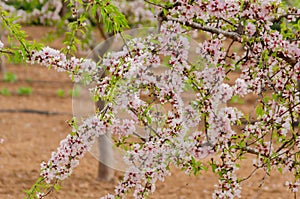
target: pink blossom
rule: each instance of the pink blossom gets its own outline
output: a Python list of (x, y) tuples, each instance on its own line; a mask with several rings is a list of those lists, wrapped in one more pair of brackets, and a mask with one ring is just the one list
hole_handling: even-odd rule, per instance
[(29, 60), (31, 64), (36, 63), (49, 67), (53, 67), (55, 69), (60, 72), (65, 71), (69, 72), (71, 77), (74, 77), (74, 81), (77, 82), (84, 79), (82, 79), (82, 75), (87, 73), (88, 74), (92, 75), (97, 73), (98, 69), (95, 62), (89, 59), (79, 59), (75, 57), (71, 57), (70, 59), (67, 59), (65, 55), (59, 51), (51, 48), (49, 47), (44, 47), (42, 50), (38, 51), (34, 51), (30, 57), (29, 56)]
[(246, 33), (250, 36), (252, 36), (256, 31), (256, 26), (252, 23), (251, 22), (247, 24), (245, 28), (246, 29)]
[(98, 136), (106, 133), (106, 128), (100, 120), (96, 116), (85, 120), (83, 124), (78, 127), (78, 129), (73, 129), (72, 135), (68, 135), (65, 139), (60, 142), (60, 146), (57, 148), (57, 152), (53, 152), (51, 157), (49, 161), (41, 163), (41, 175), (46, 181), (48, 183), (52, 182), (55, 179), (63, 180), (67, 178), (72, 172), (74, 168), (78, 166), (79, 162), (78, 159), (83, 157), (85, 153), (89, 150), (94, 142), (95, 138)]
[(235, 84), (233, 90), (233, 94), (235, 95), (239, 95), (243, 97), (244, 95), (248, 94), (249, 90), (248, 91), (248, 86), (244, 79), (238, 78), (235, 82)]

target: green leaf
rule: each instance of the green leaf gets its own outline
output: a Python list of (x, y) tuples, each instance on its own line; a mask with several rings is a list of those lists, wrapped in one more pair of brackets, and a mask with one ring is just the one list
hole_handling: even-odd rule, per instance
[(55, 191), (59, 191), (61, 189), (61, 185), (57, 184), (56, 183), (53, 187)]
[(264, 113), (263, 107), (259, 104), (256, 106), (256, 112), (257, 116), (262, 116)]
[(211, 163), (212, 172), (215, 173), (217, 168), (217, 165), (215, 163)]
[(244, 100), (237, 95), (235, 95), (231, 98), (230, 103), (243, 104), (245, 103)]

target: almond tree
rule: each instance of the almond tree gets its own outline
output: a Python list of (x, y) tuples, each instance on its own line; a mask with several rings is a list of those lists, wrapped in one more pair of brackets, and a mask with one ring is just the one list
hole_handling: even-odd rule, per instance
[[(169, 166), (173, 165), (188, 174), (198, 174), (210, 167), (219, 177), (219, 182), (212, 196), (214, 198), (232, 198), (241, 197), (241, 183), (250, 178), (256, 171), (262, 170), (269, 175), (273, 169), (294, 174), (294, 180), (286, 184), (296, 197), (300, 183), (300, 138), (298, 121), (300, 113), (300, 92), (297, 86), (300, 78), (299, 18), (300, 10), (293, 8), (287, 8), (278, 0), (228, 1), (181, 0), (175, 1), (145, 0), (146, 5), (155, 7), (158, 12), (156, 16), (159, 32), (145, 37), (126, 40), (123, 31), (129, 27), (125, 17), (110, 0), (69, 1), (73, 11), (74, 21), (70, 23), (70, 33), (67, 47), (61, 51), (46, 47), (41, 48), (27, 41), (17, 25), (1, 9), (1, 17), (7, 30), (21, 44), (13, 49), (2, 47), (0, 52), (15, 55), (30, 63), (36, 63), (62, 71), (68, 72), (73, 81), (86, 83), (95, 82), (95, 86), (90, 90), (95, 100), (102, 99), (105, 103), (102, 110), (95, 111), (94, 116), (85, 119), (80, 126), (75, 119), (71, 120), (72, 131), (60, 144), (49, 160), (41, 164), (41, 176), (28, 192), (28, 198), (44, 198), (63, 180), (70, 176), (74, 168), (79, 164), (79, 160), (91, 147), (97, 137), (111, 131), (115, 139), (116, 145), (126, 150), (125, 161), (128, 165), (124, 178), (115, 188), (115, 193), (107, 195), (101, 198), (124, 198), (131, 190), (135, 198), (144, 198), (155, 191), (156, 180), (164, 181), (165, 176), (172, 174)], [(99, 63), (86, 59), (69, 56), (78, 46), (77, 31), (85, 31), (85, 23), (88, 18), (88, 13), (92, 13), (92, 18), (100, 14), (105, 28), (109, 32), (119, 33), (126, 43), (122, 50), (106, 54)], [(236, 107), (222, 106), (234, 98), (245, 98), (250, 94), (258, 96), (255, 106), (255, 115), (251, 118)], [(188, 58), (192, 44), (187, 33), (195, 31), (208, 33), (209, 38), (197, 46), (196, 52), (198, 59), (191, 62)], [(236, 175), (240, 163), (249, 154), (253, 159), (253, 171), (246, 177)], [(148, 94), (159, 105), (168, 105), (172, 108), (158, 116), (154, 111), (154, 104), (142, 99), (141, 94)], [(168, 69), (158, 76), (152, 69), (159, 66), (163, 60), (167, 62)], [(183, 94), (186, 87), (193, 91), (193, 99), (188, 104), (184, 103)], [(232, 51), (232, 46), (238, 42), (245, 50), (240, 54)], [(240, 70), (239, 77), (232, 79), (233, 84), (226, 83), (231, 74)], [(118, 113), (124, 110), (130, 115), (130, 119), (118, 118)], [(147, 133), (145, 137), (139, 134), (137, 126), (143, 126)], [(201, 160), (208, 156), (212, 157), (208, 163)], [(80, 17), (76, 14), (84, 9)], [(230, 45), (225, 45), (224, 40), (229, 41)], [(102, 78), (104, 70), (107, 75)]]

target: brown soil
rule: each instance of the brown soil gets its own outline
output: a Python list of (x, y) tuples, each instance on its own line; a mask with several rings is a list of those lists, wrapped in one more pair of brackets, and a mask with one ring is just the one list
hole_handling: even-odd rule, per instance
[[(70, 131), (66, 121), (72, 117), (72, 99), (69, 95), (69, 91), (73, 89), (73, 85), (66, 74), (56, 72), (41, 66), (35, 66), (11, 65), (6, 66), (7, 70), (16, 74), (19, 79), (13, 83), (8, 83), (4, 82), (1, 73), (0, 88), (5, 87), (12, 91), (12, 96), (6, 96), (0, 95), (0, 110), (7, 109), (19, 110), (22, 109), (30, 109), (55, 112), (59, 112), (63, 115), (45, 115), (30, 113), (10, 113), (0, 112), (0, 123), (1, 127), (0, 136), (4, 141), (0, 146), (0, 198), (6, 199), (13, 198), (24, 198), (23, 190), (28, 189), (32, 186), (39, 175), (40, 162), (48, 160), (52, 151), (56, 150), (59, 143)], [(122, 176), (122, 173), (118, 172), (115, 178), (115, 182), (100, 182), (96, 180), (98, 162), (91, 154), (87, 153), (85, 157), (81, 160), (80, 164), (71, 177), (63, 182), (61, 191), (52, 194), (47, 198), (74, 199), (95, 199), (107, 193), (113, 193), (113, 187)], [(150, 198), (206, 199), (210, 198), (217, 180), (216, 176), (209, 171), (204, 173), (197, 177), (185, 175), (183, 172), (173, 169), (173, 175), (167, 178), (165, 182), (157, 184), (157, 191)], [(288, 177), (275, 172), (270, 176), (265, 176), (264, 185), (261, 189), (258, 188), (264, 176), (264, 172), (258, 172), (253, 178), (243, 184), (243, 193), (242, 198), (252, 199), (255, 198), (259, 199), (294, 198), (287, 189), (284, 184)], [(27, 27), (28, 34), (33, 38), (42, 37), (50, 28), (35, 27)], [(248, 176), (252, 170), (252, 160), (250, 156), (249, 159), (243, 162), (240, 172), (240, 176)], [(22, 86), (31, 86), (33, 93), (28, 96), (21, 96), (17, 94), (17, 89)], [(66, 97), (60, 97), (56, 94), (58, 89), (65, 90)], [(61, 46), (59, 39), (50, 45), (57, 47)], [(250, 103), (242, 108), (253, 107)]]

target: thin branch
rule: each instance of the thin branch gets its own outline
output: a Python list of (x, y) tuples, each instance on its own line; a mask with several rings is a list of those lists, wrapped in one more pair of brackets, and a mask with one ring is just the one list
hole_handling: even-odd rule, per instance
[(143, 0), (147, 3), (161, 8), (167, 9), (167, 7), (163, 6), (163, 5), (152, 2), (148, 0)]
[(132, 134), (136, 136), (144, 142), (146, 142), (148, 140), (137, 133), (136, 132), (132, 132), (134, 133)]
[(269, 175), (268, 171), (266, 170), (263, 177), (262, 178), (260, 183), (258, 187), (258, 189), (254, 198), (258, 198), (259, 194), (260, 196), (261, 189), (265, 182), (265, 180), (267, 176), (268, 175)]
[(50, 188), (49, 187), (46, 193), (42, 195), (42, 199), (43, 198), (49, 195), (53, 192), (55, 185), (58, 184), (58, 179), (56, 179), (54, 183), (53, 182), (53, 186), (52, 184)]
[(241, 179), (240, 182), (246, 181), (247, 180), (251, 178), (258, 170), (259, 169), (261, 168), (256, 167), (256, 168), (252, 170), (252, 171), (248, 176)]
[[(147, 122), (142, 119), (139, 120), (143, 123), (143, 125), (151, 130), (154, 134), (160, 138), (161, 138), (161, 137), (156, 130), (152, 128), (152, 126), (147, 123)], [(138, 116), (138, 112), (133, 108), (129, 107), (128, 108), (131, 112), (137, 116)]]
[(171, 21), (175, 21), (183, 25), (184, 25), (197, 29), (212, 33), (218, 34), (222, 34), (226, 37), (230, 38), (235, 41), (240, 41), (241, 37), (241, 35), (236, 32), (231, 32), (225, 31), (221, 29), (216, 28), (208, 26), (204, 26), (194, 22), (184, 21), (183, 20), (172, 17), (167, 17), (167, 19)]
[(281, 19), (286, 18), (289, 16), (296, 16), (300, 17), (300, 14), (298, 13), (288, 13), (290, 14), (285, 14), (278, 17), (279, 18), (274, 18), (270, 20), (270, 22), (275, 23), (280, 21)]
[(227, 52), (226, 50), (225, 60), (226, 58), (226, 57), (230, 56), (228, 55), (230, 50), (230, 49), (235, 41), (233, 39), (228, 47)]
[(121, 32), (119, 33), (123, 41), (125, 46), (128, 51), (129, 54), (132, 59), (133, 57), (131, 53), (131, 51), (127, 43), (127, 42), (124, 37), (122, 33)]
[(234, 27), (237, 28), (237, 26), (228, 20), (225, 19), (221, 17), (220, 19), (224, 21)]
[(297, 62), (296, 59), (292, 58), (293, 57), (289, 57), (285, 55), (284, 54), (284, 53), (280, 51), (278, 51), (277, 54), (277, 56), (285, 61), (292, 66), (295, 66)]
[(97, 28), (99, 31), (104, 40), (108, 39), (108, 35), (106, 35), (103, 29), (103, 23), (102, 25), (100, 17), (97, 11), (96, 13), (96, 17), (95, 15), (96, 19), (96, 24)]
[(208, 131), (209, 125), (207, 120), (207, 116), (205, 114), (204, 118), (205, 128), (205, 134), (207, 142), (210, 143), (210, 139), (208, 135)]
[(0, 53), (13, 55), (14, 53), (12, 51), (6, 50), (0, 50)]
[(18, 36), (17, 35), (16, 31), (10, 27), (10, 25), (6, 18), (2, 15), (1, 16), (2, 19), (5, 23), (7, 28), (8, 27), (10, 29), (13, 34), (13, 35), (17, 40), (23, 47), (28, 55), (30, 55), (30, 53), (22, 39)]
[(265, 156), (261, 153), (260, 153), (249, 147), (244, 147), (240, 149), (243, 151), (247, 151), (245, 152), (255, 155), (260, 155)]

